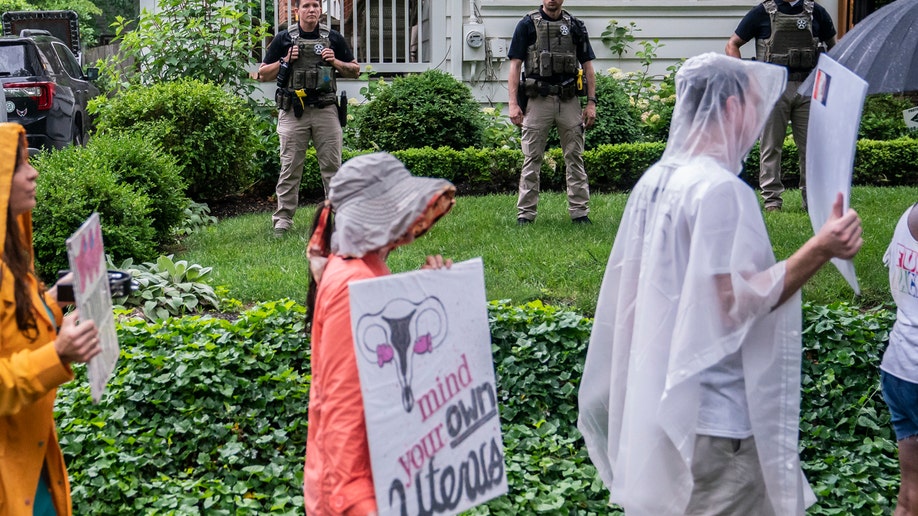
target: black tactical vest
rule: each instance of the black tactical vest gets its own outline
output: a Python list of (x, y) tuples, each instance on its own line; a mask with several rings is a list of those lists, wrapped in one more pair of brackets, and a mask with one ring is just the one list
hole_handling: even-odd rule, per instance
[(529, 47), (525, 66), (525, 71), (527, 78), (546, 81), (556, 84), (566, 78), (575, 77), (579, 68), (573, 36), (573, 19), (567, 11), (562, 11), (562, 16), (560, 20), (554, 21), (543, 18), (539, 10), (528, 13), (536, 29), (536, 42)]
[(321, 53), (324, 48), (330, 47), (329, 30), (327, 26), (320, 24), (318, 28), (319, 39), (309, 39), (301, 38), (298, 25), (289, 32), (293, 44), (299, 48), (298, 58), (291, 63), (290, 76), (288, 86), (289, 90), (304, 90), (307, 94), (307, 99), (322, 103), (335, 102), (336, 74), (334, 68), (321, 58)]
[(771, 20), (771, 34), (768, 39), (756, 41), (756, 60), (782, 65), (789, 68), (791, 72), (787, 80), (803, 80), (808, 72), (816, 66), (819, 52), (818, 48), (819, 40), (813, 36), (813, 20), (814, 0), (804, 0), (804, 9), (801, 13), (794, 15), (780, 13), (774, 0), (766, 0), (763, 5)]

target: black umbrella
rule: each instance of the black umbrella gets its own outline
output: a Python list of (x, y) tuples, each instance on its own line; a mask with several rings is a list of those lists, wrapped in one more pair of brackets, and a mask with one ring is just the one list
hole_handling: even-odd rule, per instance
[[(869, 84), (867, 94), (900, 92), (918, 90), (918, 0), (895, 0), (866, 17), (843, 36), (827, 55), (865, 80)], [(807, 95), (811, 93), (815, 72), (798, 89), (799, 93)]]

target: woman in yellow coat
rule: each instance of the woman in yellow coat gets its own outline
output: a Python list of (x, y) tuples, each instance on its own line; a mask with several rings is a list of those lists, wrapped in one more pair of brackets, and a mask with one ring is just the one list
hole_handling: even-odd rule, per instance
[(91, 321), (80, 323), (76, 312), (64, 317), (56, 299), (56, 287), (46, 290), (34, 273), (31, 215), (35, 202), (37, 172), (29, 163), (24, 129), (17, 123), (0, 124), (0, 267), (0, 516), (68, 515), (72, 513), (68, 479), (53, 420), (53, 408), (57, 387), (73, 378), (70, 362), (87, 362), (100, 351), (97, 330)]

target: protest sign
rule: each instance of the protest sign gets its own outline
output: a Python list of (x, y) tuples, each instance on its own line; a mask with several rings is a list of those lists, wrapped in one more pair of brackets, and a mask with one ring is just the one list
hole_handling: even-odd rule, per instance
[(914, 107), (903, 111), (903, 116), (905, 124), (908, 129), (918, 129), (918, 107)]
[[(833, 204), (839, 191), (844, 195), (844, 210), (848, 209), (849, 204), (854, 157), (862, 109), (868, 85), (864, 80), (826, 55), (821, 54), (818, 62), (810, 107), (806, 153), (806, 192), (809, 209), (809, 214), (814, 232), (818, 232), (830, 216)], [(859, 288), (852, 260), (833, 258), (832, 262), (858, 295)]]
[(453, 515), (506, 493), (507, 485), (482, 267), (480, 258), (453, 265), (451, 269), (425, 270), (354, 282), (349, 285), (352, 325), (367, 426), (374, 486), (380, 515)]
[(88, 363), (87, 370), (92, 399), (96, 404), (100, 401), (109, 377), (113, 371), (119, 355), (119, 347), (114, 324), (108, 273), (105, 261), (100, 221), (98, 213), (93, 213), (66, 242), (68, 257), (72, 273), (75, 302), (80, 314), (80, 321), (92, 320), (98, 328), (101, 352)]

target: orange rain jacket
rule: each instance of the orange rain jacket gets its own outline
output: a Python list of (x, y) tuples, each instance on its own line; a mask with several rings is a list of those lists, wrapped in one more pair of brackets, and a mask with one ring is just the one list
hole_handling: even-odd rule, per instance
[[(54, 347), (56, 328), (62, 320), (62, 313), (55, 300), (46, 294), (43, 302), (39, 295), (39, 282), (33, 275), (29, 276), (38, 333), (37, 338), (32, 341), (19, 330), (16, 323), (13, 278), (9, 269), (0, 260), (0, 516), (32, 516), (33, 503), (43, 464), (47, 465), (48, 483), (58, 516), (72, 515), (69, 485), (63, 457), (59, 445), (52, 413), (57, 387), (73, 378), (72, 370), (61, 362)], [(5, 243), (9, 200), (18, 147), (23, 129), (19, 124), (0, 124), (0, 254)], [(31, 253), (32, 247), (31, 213), (25, 213), (16, 220)], [(45, 305), (52, 311), (55, 320), (51, 319)]]

